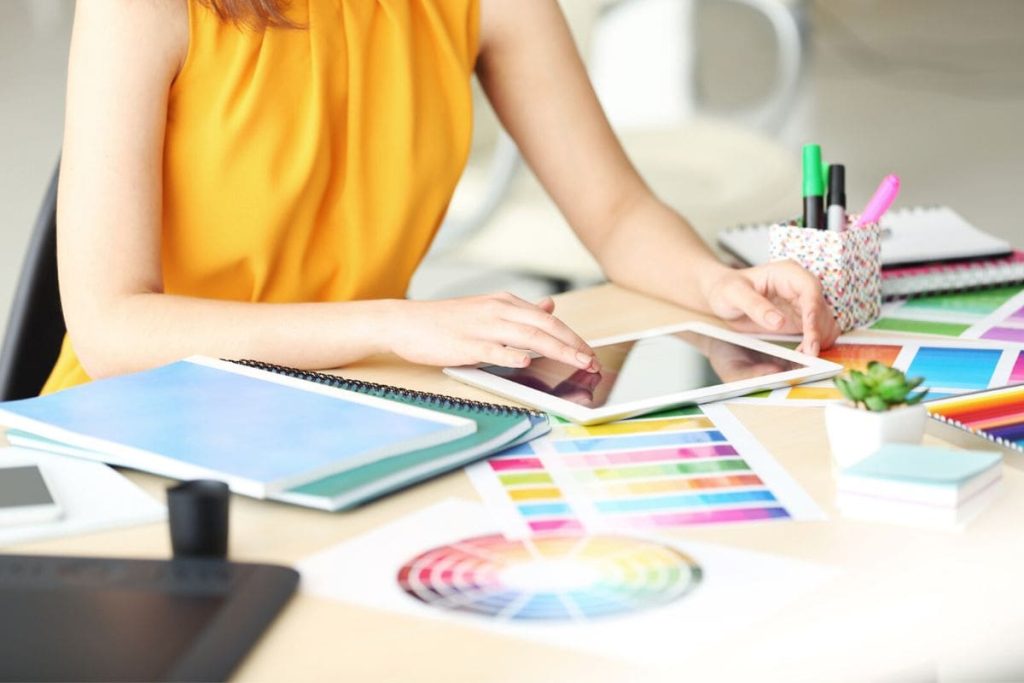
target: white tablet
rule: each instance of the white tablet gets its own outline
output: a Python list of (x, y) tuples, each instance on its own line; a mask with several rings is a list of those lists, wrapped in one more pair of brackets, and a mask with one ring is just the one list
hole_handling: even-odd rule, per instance
[(694, 322), (601, 339), (591, 343), (601, 364), (601, 373), (590, 373), (548, 358), (535, 357), (526, 368), (509, 368), (492, 365), (446, 368), (445, 373), (463, 382), (583, 424), (593, 424), (642, 414), (680, 405), (702, 403), (745, 395), (756, 391), (793, 385), (834, 376), (844, 369), (840, 365), (708, 324)]

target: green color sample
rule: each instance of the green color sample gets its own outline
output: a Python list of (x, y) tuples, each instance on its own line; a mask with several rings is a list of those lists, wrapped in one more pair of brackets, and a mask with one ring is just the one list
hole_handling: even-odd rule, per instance
[(970, 324), (893, 318), (881, 318), (872, 325), (870, 329), (919, 334), (927, 334), (951, 337), (958, 337), (969, 328)]
[(703, 415), (703, 412), (699, 405), (685, 406), (667, 409), (658, 412), (646, 414), (640, 417), (647, 418), (666, 418), (675, 417), (698, 416)]
[(907, 308), (922, 310), (937, 310), (968, 313), (978, 315), (986, 315), (992, 313), (1007, 301), (1022, 290), (1021, 285), (1012, 285), (985, 289), (926, 296), (910, 299), (903, 306)]
[[(690, 405), (680, 407), (670, 408), (660, 411), (636, 416), (636, 419), (665, 418), (676, 417), (697, 416), (704, 415), (699, 405)], [(569, 420), (553, 415), (549, 415), (549, 418), (560, 424), (571, 424)]]
[(509, 486), (531, 484), (548, 484), (552, 483), (551, 476), (545, 472), (524, 472), (520, 473), (503, 474), (498, 477), (502, 484)]
[(751, 469), (742, 459), (735, 458), (723, 459), (712, 460), (689, 463), (676, 463), (617, 468), (599, 468), (592, 471), (593, 476), (603, 481), (626, 479), (657, 478), (666, 476), (725, 472)]
[(744, 395), (743, 398), (754, 398), (761, 399), (770, 398), (773, 390), (769, 389), (767, 390), (763, 390)]

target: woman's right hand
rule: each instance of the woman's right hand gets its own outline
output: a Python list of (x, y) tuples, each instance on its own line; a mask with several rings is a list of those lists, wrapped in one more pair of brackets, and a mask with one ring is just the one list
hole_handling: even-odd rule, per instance
[(509, 367), (524, 367), (530, 364), (532, 352), (589, 372), (598, 372), (600, 367), (593, 351), (586, 342), (553, 314), (554, 303), (549, 297), (534, 305), (509, 293), (502, 293), (436, 301), (398, 301), (386, 325), (386, 345), (390, 351), (410, 362), (442, 366), (453, 366), (486, 363)]

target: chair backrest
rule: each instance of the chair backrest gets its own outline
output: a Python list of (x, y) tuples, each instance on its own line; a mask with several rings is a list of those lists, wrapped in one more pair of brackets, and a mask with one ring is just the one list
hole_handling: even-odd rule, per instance
[(43, 386), (58, 356), (66, 329), (59, 296), (56, 251), (56, 206), (59, 166), (59, 161), (48, 187), (35, 223), (16, 289), (7, 328), (0, 351), (0, 401), (36, 396)]

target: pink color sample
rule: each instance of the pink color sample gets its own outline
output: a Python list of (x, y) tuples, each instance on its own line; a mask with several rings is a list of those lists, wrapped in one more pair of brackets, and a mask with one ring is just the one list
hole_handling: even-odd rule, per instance
[(549, 520), (541, 520), (529, 522), (529, 526), (532, 531), (540, 533), (549, 532), (576, 531), (583, 531), (583, 526), (579, 521), (574, 519), (553, 519)]
[(980, 336), (985, 339), (1007, 341), (1017, 343), (1024, 343), (1024, 328), (993, 327)]
[(493, 471), (521, 470), (533, 470), (544, 469), (540, 460), (536, 458), (503, 458), (501, 459), (495, 459), (488, 461)]
[(659, 514), (628, 518), (629, 525), (636, 527), (669, 527), (698, 524), (749, 521), (776, 518), (788, 518), (789, 514), (783, 508), (739, 508), (737, 509), (728, 509), (706, 510), (702, 511)]
[(1009, 378), (1010, 383), (1015, 383), (1024, 382), (1024, 352), (1021, 352), (1017, 357)]

